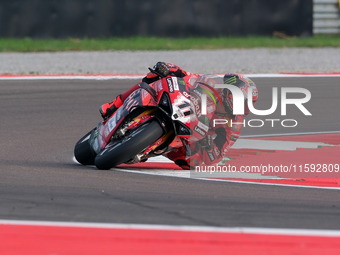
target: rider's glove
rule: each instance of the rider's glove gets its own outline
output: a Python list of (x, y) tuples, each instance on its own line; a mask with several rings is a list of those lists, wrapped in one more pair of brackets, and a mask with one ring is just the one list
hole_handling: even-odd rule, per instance
[(167, 65), (165, 64), (167, 63), (161, 62), (157, 62), (155, 66), (153, 67), (153, 71), (158, 75), (162, 77), (165, 77), (169, 75), (170, 73), (170, 71)]
[(203, 139), (199, 141), (200, 144), (202, 148), (203, 148), (207, 151), (210, 151), (213, 147), (213, 140), (212, 136), (208, 133)]

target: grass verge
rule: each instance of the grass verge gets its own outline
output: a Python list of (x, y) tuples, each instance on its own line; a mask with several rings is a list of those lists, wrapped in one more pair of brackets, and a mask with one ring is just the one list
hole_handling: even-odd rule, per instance
[(207, 38), (184, 38), (180, 39), (168, 38), (146, 37), (115, 38), (101, 39), (91, 39), (87, 38), (81, 39), (77, 39), (71, 38), (62, 40), (46, 39), (33, 39), (29, 38), (21, 39), (14, 39), (0, 38), (0, 52), (47, 52), (76, 51), (94, 51), (117, 50), (176, 50), (199, 49), (217, 49), (240, 48), (256, 48), (260, 47), (273, 48), (308, 47), (312, 48), (323, 47), (340, 47), (340, 35), (319, 35), (307, 38), (288, 37), (279, 35), (279, 37), (229, 37)]

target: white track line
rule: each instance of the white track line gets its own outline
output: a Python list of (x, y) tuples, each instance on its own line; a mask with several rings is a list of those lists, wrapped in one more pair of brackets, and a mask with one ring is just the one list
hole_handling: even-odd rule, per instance
[[(58, 75), (0, 75), (0, 80), (78, 80), (99, 80), (122, 79), (141, 79), (146, 75), (136, 74), (106, 74), (101, 75), (101, 74), (86, 75), (78, 74), (80, 75), (69, 74), (71, 75), (65, 74), (65, 75), (62, 74)], [(317, 77), (340, 77), (340, 74), (331, 74), (333, 73), (325, 74), (316, 74), (313, 73), (309, 74), (243, 74), (250, 78), (296, 78)], [(222, 76), (221, 74), (218, 75)]]
[(249, 138), (264, 137), (268, 137), (285, 136), (292, 136), (307, 135), (324, 134), (335, 134), (340, 133), (340, 131), (321, 131), (319, 132), (306, 132), (290, 133), (272, 134), (253, 135), (241, 135), (240, 138)]
[(336, 237), (340, 237), (340, 230), (327, 230), (305, 229), (294, 229), (272, 228), (263, 228), (241, 227), (223, 227), (201, 226), (184, 226), (186, 225), (178, 226), (167, 225), (139, 224), (126, 224), (104, 223), (71, 222), (51, 221), (36, 221), (14, 220), (0, 220), (0, 225), (27, 226), (36, 226), (59, 227), (93, 228), (110, 229), (120, 229), (143, 230), (154, 230), (177, 231), (193, 232), (232, 233), (243, 234), (282, 235), (305, 236), (313, 236)]
[(245, 149), (266, 150), (270, 150), (275, 151), (279, 150), (288, 151), (294, 151), (300, 148), (311, 149), (315, 149), (320, 147), (321, 146), (335, 146), (337, 145), (324, 144), (326, 143), (318, 142), (308, 142), (300, 141), (278, 140), (261, 140), (261, 138), (256, 139), (239, 138), (232, 147), (232, 149)]
[[(164, 176), (169, 177), (184, 178), (194, 180), (211, 181), (222, 182), (235, 183), (244, 184), (255, 185), (274, 186), (287, 187), (304, 188), (317, 189), (336, 190), (340, 190), (340, 187), (333, 187), (313, 186), (301, 185), (285, 184), (273, 183), (257, 182), (233, 180), (218, 179), (202, 178), (191, 178), (189, 173), (188, 172), (189, 176), (183, 175), (185, 174), (180, 173), (176, 175), (175, 171), (179, 171), (181, 170), (176, 170), (167, 174), (166, 173), (162, 174), (158, 172), (153, 173), (151, 170), (146, 170), (144, 171), (143, 169), (137, 170), (127, 170), (114, 168), (111, 170), (114, 170), (124, 172), (141, 174), (152, 175)], [(296, 180), (294, 179), (290, 179), (280, 178), (280, 180)]]
[(331, 73), (325, 74), (309, 73), (311, 74), (246, 74), (244, 75), (250, 78), (296, 78), (317, 77), (340, 77), (340, 73), (334, 74)]
[(126, 75), (101, 75), (86, 76), (78, 75), (70, 75), (50, 76), (46, 75), (28, 76), (22, 75), (24, 76), (0, 76), (0, 80), (101, 80), (120, 79), (124, 79), (122, 80), (129, 79), (140, 79), (144, 77), (144, 75), (130, 75), (132, 76)]

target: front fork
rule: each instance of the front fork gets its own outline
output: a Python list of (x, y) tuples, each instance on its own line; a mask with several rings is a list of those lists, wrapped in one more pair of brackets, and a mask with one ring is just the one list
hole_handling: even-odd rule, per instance
[[(144, 151), (137, 155), (127, 163), (131, 164), (140, 162), (144, 161), (148, 158), (150, 153), (153, 152), (159, 147), (173, 137), (174, 131), (171, 129), (167, 130), (166, 125), (159, 114), (157, 114), (157, 108), (153, 108), (151, 109), (147, 109), (127, 123), (121, 128), (116, 131), (116, 135), (120, 138), (124, 137), (126, 133), (127, 132), (136, 128), (146, 122), (156, 118), (160, 123), (163, 129), (164, 129), (165, 135), (164, 135), (155, 142), (146, 148)], [(166, 149), (162, 149), (164, 150), (158, 151), (161, 153), (157, 155), (160, 155), (167, 150)]]

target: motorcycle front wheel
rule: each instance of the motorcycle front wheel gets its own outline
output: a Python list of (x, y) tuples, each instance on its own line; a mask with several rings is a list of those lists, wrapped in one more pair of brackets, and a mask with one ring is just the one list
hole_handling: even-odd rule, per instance
[(93, 129), (80, 139), (76, 144), (74, 150), (74, 155), (76, 159), (80, 164), (85, 165), (94, 165), (95, 157), (95, 155), (91, 148), (89, 141), (91, 134), (94, 129)]
[(109, 143), (105, 149), (101, 153), (96, 156), (95, 161), (95, 166), (99, 169), (103, 170), (107, 170), (120, 164), (126, 162), (145, 149), (150, 145), (159, 139), (163, 134), (163, 130), (158, 121), (157, 120), (153, 120), (144, 124), (120, 140)]

